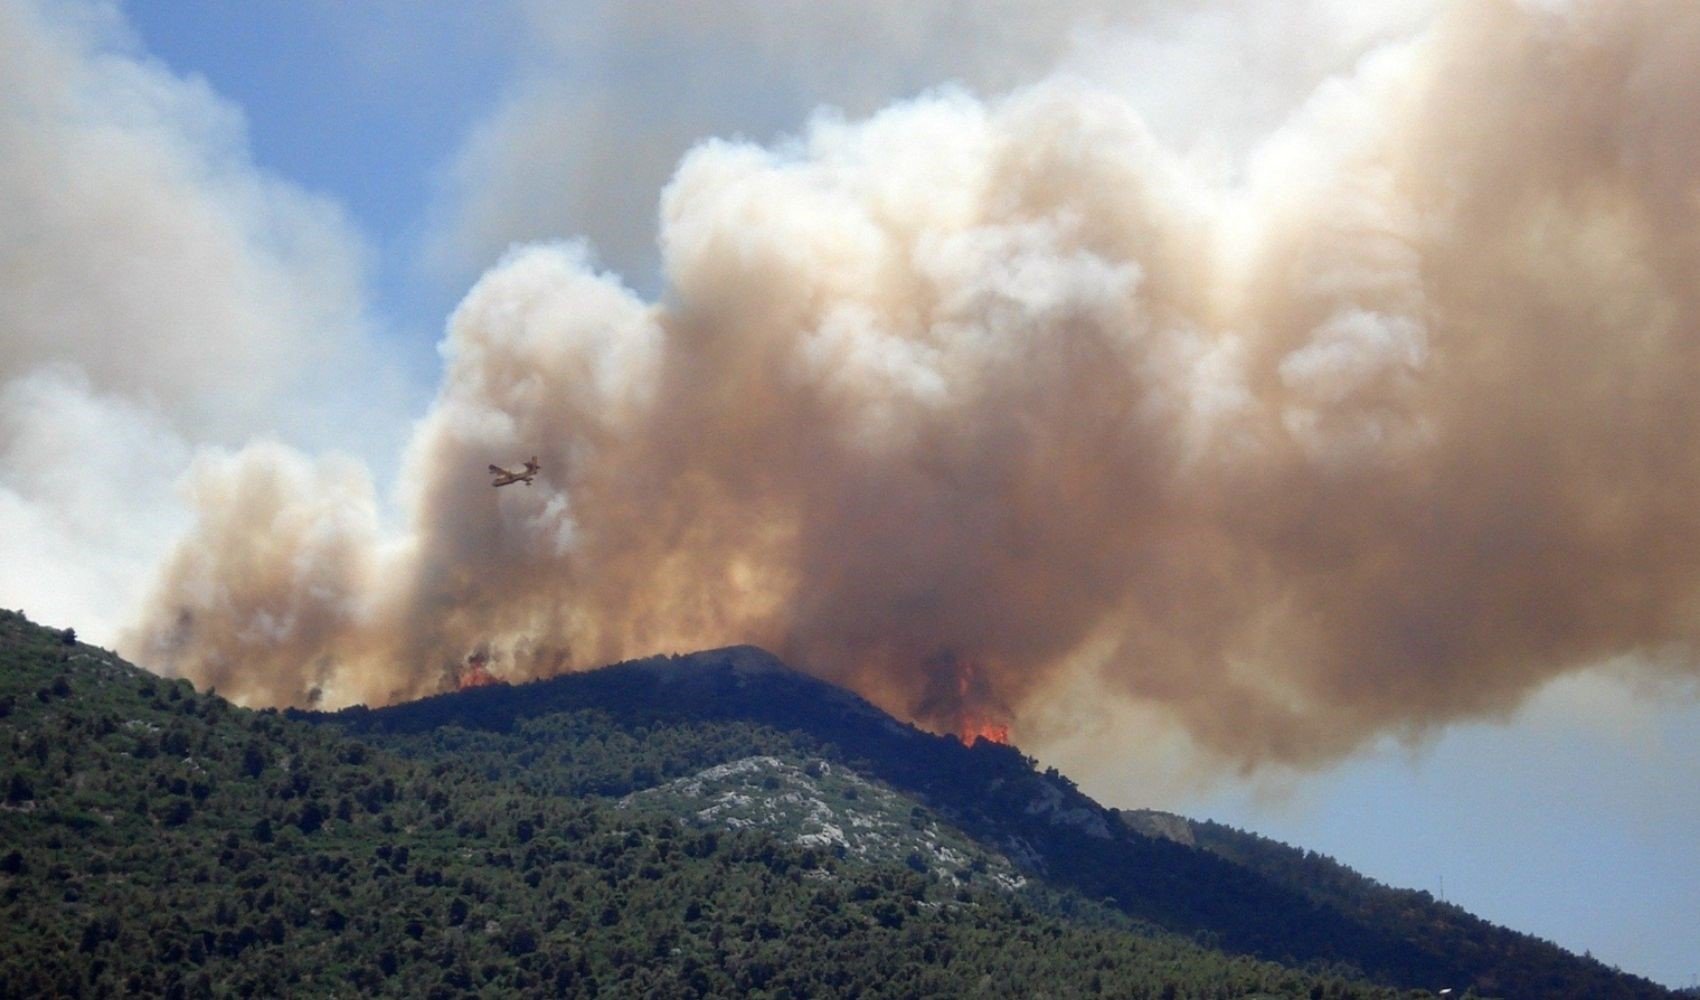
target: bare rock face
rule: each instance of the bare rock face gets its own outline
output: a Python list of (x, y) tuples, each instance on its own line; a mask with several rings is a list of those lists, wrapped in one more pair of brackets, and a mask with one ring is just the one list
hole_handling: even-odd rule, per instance
[(997, 851), (984, 849), (892, 788), (821, 760), (800, 767), (772, 756), (753, 756), (708, 768), (696, 774), (622, 797), (616, 807), (623, 810), (653, 811), (735, 829), (754, 826), (783, 833), (795, 843), (869, 861), (904, 863), (961, 885), (978, 884), (1013, 890), (1027, 883), (1014, 864)]
[(1197, 846), (1190, 820), (1178, 815), (1152, 810), (1119, 810), (1118, 816), (1124, 825), (1134, 831), (1149, 837), (1167, 840), (1190, 847)]

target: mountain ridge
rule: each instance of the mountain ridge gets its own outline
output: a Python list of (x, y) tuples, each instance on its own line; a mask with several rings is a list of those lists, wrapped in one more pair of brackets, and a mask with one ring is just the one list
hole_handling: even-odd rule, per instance
[[(1344, 965), (1383, 981), (1431, 988), (1472, 986), (1500, 996), (1665, 996), (1661, 987), (1431, 900), (1424, 893), (1383, 887), (1352, 871), (1354, 891), (1322, 891), (1285, 870), (1308, 853), (1296, 848), (1254, 850), (1256, 836), (1178, 817), (1164, 825), (1140, 812), (1109, 809), (1086, 795), (1054, 768), (1042, 770), (1017, 748), (978, 740), (973, 747), (893, 719), (860, 697), (803, 673), (752, 647), (730, 647), (679, 656), (647, 658), (499, 690), (486, 689), (380, 709), (311, 716), (367, 738), (453, 726), (503, 732), (519, 721), (570, 711), (604, 711), (632, 729), (684, 720), (741, 721), (810, 737), (802, 751), (827, 757), (914, 796), (991, 851), (1007, 856), (1025, 872), (1093, 900), (1105, 900), (1132, 919), (1214, 942), (1229, 950), (1290, 964)], [(756, 656), (767, 669), (740, 674), (731, 661), (739, 656)], [(1545, 969), (1539, 978), (1519, 970)]]
[[(455, 997), (492, 989), (517, 995), (845, 995), (967, 994), (994, 982), (1014, 990), (1137, 996), (1383, 996), (1447, 986), (1501, 996), (1669, 996), (1668, 991), (1512, 932), (1457, 920), (1431, 941), (1374, 907), (1361, 912), (1280, 868), (1284, 844), (1232, 861), (1233, 835), (1178, 817), (1188, 835), (1218, 852), (1143, 834), (1138, 813), (1107, 809), (1015, 748), (930, 734), (891, 719), (863, 700), (745, 647), (655, 659), (525, 685), (480, 687), (403, 705), (330, 714), (246, 710), (0, 611), (0, 746), (9, 747), (0, 820), (0, 915), (15, 932), (0, 947), (0, 997), (124, 991), (188, 996), (303, 992)], [(1455, 944), (1470, 955), (1443, 963), (1434, 952)], [(845, 826), (861, 817), (871, 835), (857, 842)]]
[[(1392, 998), (1400, 992), (1325, 970), (1298, 970), (1227, 954), (1172, 935), (1144, 932), (1085, 902), (1047, 891), (962, 884), (906, 863), (839, 857), (824, 844), (802, 845), (758, 824), (727, 830), (664, 810), (621, 809), (605, 796), (538, 794), (451, 755), (416, 759), (271, 710), (246, 710), (179, 680), (162, 679), (10, 611), (0, 614), (0, 789), (0, 922), (0, 997), (144, 995), (174, 997), (357, 995), (440, 998), (471, 996), (726, 996), (1111, 995), (1143, 998), (1312, 995), (1340, 998)], [(678, 753), (690, 739), (725, 754), (773, 735), (735, 724), (686, 732), (659, 726), (641, 739), (605, 726), (571, 731), (580, 754), (600, 739), (624, 752)], [(687, 772), (707, 759), (676, 761)]]

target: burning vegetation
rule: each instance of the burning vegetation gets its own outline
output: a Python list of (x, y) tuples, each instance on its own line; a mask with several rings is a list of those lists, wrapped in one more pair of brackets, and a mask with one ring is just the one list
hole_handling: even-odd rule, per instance
[(927, 665), (928, 674), (939, 680), (917, 713), (938, 728), (953, 733), (964, 745), (971, 746), (983, 739), (1000, 744), (1009, 743), (1008, 709), (994, 691), (986, 672), (974, 661), (943, 653), (933, 658)]
[(972, 746), (983, 739), (998, 744), (1007, 744), (1009, 740), (1009, 730), (1007, 725), (978, 717), (965, 717), (957, 736), (965, 745)]
[(463, 690), (505, 683), (488, 671), (488, 655), (481, 652), (470, 655), (457, 673), (457, 690)]

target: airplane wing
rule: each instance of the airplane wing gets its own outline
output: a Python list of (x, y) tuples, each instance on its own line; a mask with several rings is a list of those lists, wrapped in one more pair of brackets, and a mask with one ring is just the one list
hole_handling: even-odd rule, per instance
[(493, 464), (488, 466), (489, 473), (496, 477), (492, 485), (498, 487), (520, 482), (531, 483), (540, 466), (537, 465), (535, 455), (521, 471), (509, 470)]

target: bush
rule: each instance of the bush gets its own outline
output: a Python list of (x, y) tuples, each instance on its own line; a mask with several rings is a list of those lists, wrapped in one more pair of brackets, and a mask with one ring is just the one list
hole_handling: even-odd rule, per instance
[(7, 783), (6, 799), (7, 803), (16, 803), (33, 800), (35, 796), (32, 782), (23, 773), (13, 772)]
[(174, 798), (161, 816), (162, 823), (168, 827), (175, 827), (184, 825), (193, 815), (193, 804), (188, 798)]

